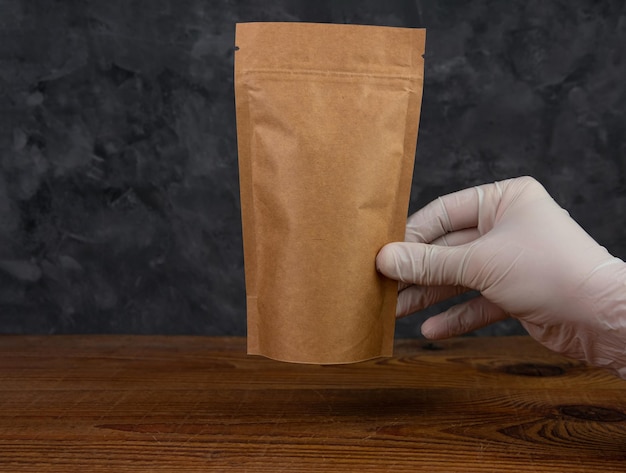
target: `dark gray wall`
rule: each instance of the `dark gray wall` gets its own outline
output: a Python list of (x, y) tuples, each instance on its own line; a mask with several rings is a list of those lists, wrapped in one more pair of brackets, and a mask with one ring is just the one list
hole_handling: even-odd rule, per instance
[[(234, 22), (241, 21), (306, 21), (343, 22), (428, 28), (425, 91), (411, 204), (412, 211), (441, 194), (472, 185), (524, 174), (535, 175), (587, 230), (617, 256), (626, 257), (626, 57), (626, 7), (624, 1), (526, 0), (491, 1), (433, 0), (397, 1), (227, 0), (64, 1), (0, 0), (0, 332), (96, 332), (245, 334), (245, 315), (232, 72)], [(417, 334), (420, 316), (399, 322), (399, 335)], [(504, 323), (481, 333), (515, 333), (520, 329), (515, 323)]]

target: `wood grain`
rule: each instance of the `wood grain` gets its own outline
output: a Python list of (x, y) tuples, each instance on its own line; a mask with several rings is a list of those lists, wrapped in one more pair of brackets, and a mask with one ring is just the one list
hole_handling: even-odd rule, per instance
[(626, 472), (626, 383), (609, 374), (552, 354), (527, 337), (456, 339), (435, 344), (417, 340), (397, 341), (395, 357), (351, 365), (325, 366), (287, 364), (245, 355), (245, 339), (231, 338), (126, 336), (0, 336), (0, 472), (104, 471), (135, 472), (214, 471), (269, 472), (375, 471), (482, 472)]

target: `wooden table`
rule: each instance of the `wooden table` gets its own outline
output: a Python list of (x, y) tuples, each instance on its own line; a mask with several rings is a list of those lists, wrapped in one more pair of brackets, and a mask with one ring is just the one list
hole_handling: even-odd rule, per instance
[(463, 338), (434, 344), (421, 340), (398, 341), (395, 357), (351, 365), (320, 366), (287, 364), (245, 355), (245, 339), (237, 338), (126, 336), (0, 336), (0, 472), (165, 472), (222, 471), (259, 472), (377, 471), (472, 472), (626, 472), (626, 382), (548, 352), (529, 338)]

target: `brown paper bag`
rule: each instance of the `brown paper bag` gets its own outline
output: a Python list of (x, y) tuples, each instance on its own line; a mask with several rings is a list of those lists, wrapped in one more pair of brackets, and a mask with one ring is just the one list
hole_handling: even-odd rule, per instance
[(383, 244), (404, 239), (423, 84), (423, 56), (426, 30), (352, 25), (292, 23), (248, 23), (236, 25), (235, 86), (248, 319), (248, 352), (284, 361), (322, 364), (345, 363), (392, 355), (397, 283), (376, 273), (375, 256)]

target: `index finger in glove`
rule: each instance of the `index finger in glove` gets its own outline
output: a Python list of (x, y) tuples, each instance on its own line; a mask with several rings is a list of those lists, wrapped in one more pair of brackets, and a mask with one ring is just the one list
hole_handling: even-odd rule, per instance
[(476, 226), (478, 221), (479, 196), (476, 188), (470, 188), (440, 197), (431, 202), (408, 218), (405, 236), (405, 242), (429, 243), (451, 232)]
[(496, 209), (503, 195), (503, 189), (514, 180), (508, 180), (461, 190), (438, 198), (415, 213), (408, 218), (405, 233), (405, 242), (430, 243), (450, 233), (468, 229), (477, 229), (479, 234), (483, 234), (493, 226)]

